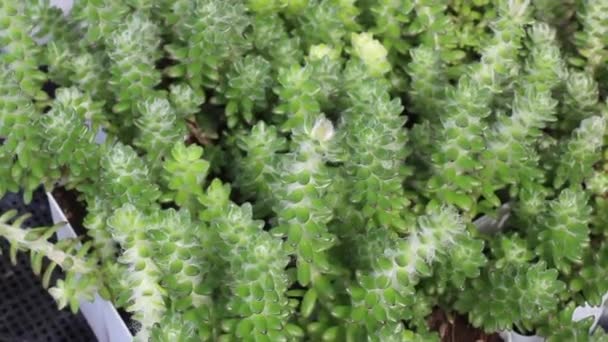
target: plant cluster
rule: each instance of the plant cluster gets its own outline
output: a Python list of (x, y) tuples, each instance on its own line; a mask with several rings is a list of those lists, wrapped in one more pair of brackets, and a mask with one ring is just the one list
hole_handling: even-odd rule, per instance
[[(68, 275), (50, 290), (60, 305), (77, 309), (79, 299), (90, 299), (96, 292), (134, 315), (138, 341), (429, 341), (441, 338), (426, 322), (433, 309), (465, 315), (472, 325), (488, 332), (514, 329), (547, 337), (549, 341), (607, 340), (603, 335), (588, 336), (589, 321), (572, 322), (572, 310), (587, 302), (598, 306), (608, 289), (608, 171), (606, 95), (608, 88), (608, 1), (490, 0), (78, 0), (67, 16), (44, 0), (0, 0), (0, 137), (0, 193), (24, 190), (26, 201), (41, 183), (49, 190), (59, 183), (79, 193), (87, 209), (82, 247), (77, 240), (47, 241), (57, 227), (24, 231), (12, 212), (0, 216), (0, 235), (11, 243), (11, 253), (30, 251), (35, 272), (41, 273), (43, 257), (52, 262), (44, 274), (45, 287), (57, 265)], [(108, 133), (105, 143), (95, 142), (99, 129)]]

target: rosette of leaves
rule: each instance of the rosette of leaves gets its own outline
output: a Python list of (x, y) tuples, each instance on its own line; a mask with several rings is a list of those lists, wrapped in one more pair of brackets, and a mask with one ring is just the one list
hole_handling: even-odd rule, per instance
[(166, 72), (169, 76), (183, 78), (195, 89), (205, 86), (211, 88), (217, 86), (227, 66), (237, 61), (250, 47), (250, 43), (246, 38), (244, 34), (251, 24), (251, 18), (247, 13), (247, 7), (240, 1), (209, 0), (180, 0), (174, 6), (175, 16), (186, 19), (176, 21), (175, 28), (177, 40), (165, 47), (172, 58), (178, 63), (167, 68)]
[(288, 338), (293, 330), (288, 322), (291, 311), (286, 294), (289, 282), (285, 269), (289, 261), (288, 256), (283, 247), (283, 242), (262, 230), (263, 222), (254, 220), (252, 216), (252, 207), (249, 203), (239, 206), (229, 201), (230, 187), (217, 180), (212, 181), (201, 201), (205, 208), (200, 214), (202, 220), (208, 223), (217, 236), (217, 240), (223, 253), (219, 256), (225, 264), (226, 282), (230, 295), (225, 304), (225, 315), (221, 324), (224, 338), (279, 340)]
[(225, 112), (228, 126), (232, 128), (242, 121), (246, 124), (251, 124), (255, 116), (259, 111), (267, 109), (268, 105), (268, 98), (271, 92), (273, 81), (271, 77), (271, 64), (261, 56), (248, 55), (243, 58), (236, 61), (230, 66), (227, 74), (220, 87), (220, 97), (216, 101), (226, 103)]
[(489, 332), (517, 328), (521, 331), (529, 331), (534, 329), (537, 324), (541, 323), (558, 308), (559, 298), (566, 287), (564, 283), (558, 279), (558, 273), (556, 269), (547, 268), (545, 262), (535, 263), (510, 263), (503, 265), (496, 264), (485, 269), (480, 277), (471, 279), (455, 303), (455, 308), (462, 313), (467, 313), (470, 322), (476, 327), (480, 327)]

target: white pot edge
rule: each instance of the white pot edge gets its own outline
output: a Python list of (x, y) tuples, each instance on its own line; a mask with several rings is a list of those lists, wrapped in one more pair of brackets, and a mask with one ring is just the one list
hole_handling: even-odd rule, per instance
[(504, 331), (499, 333), (500, 337), (506, 342), (543, 342), (544, 338), (535, 335), (531, 336), (529, 336), (521, 335), (513, 331)]
[[(80, 301), (80, 309), (99, 342), (131, 342), (133, 338), (127, 326), (116, 310), (112, 303), (103, 299), (97, 294), (94, 301), (90, 302), (83, 300)], [(62, 210), (59, 206), (51, 193), (46, 192), (54, 224), (62, 223), (65, 225), (57, 231), (57, 239), (72, 238), (77, 237), (76, 233), (68, 222)]]

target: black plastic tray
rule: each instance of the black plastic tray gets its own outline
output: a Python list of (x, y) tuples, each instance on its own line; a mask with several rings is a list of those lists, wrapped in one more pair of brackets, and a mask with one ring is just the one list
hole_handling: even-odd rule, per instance
[[(0, 257), (0, 342), (96, 342), (96, 338), (82, 314), (73, 314), (67, 309), (59, 310), (54, 300), (42, 286), (40, 279), (34, 274), (30, 266), (29, 255), (25, 253), (19, 253), (17, 265), (12, 265), (7, 254), (8, 243), (0, 237), (0, 247), (3, 253)], [(32, 201), (29, 205), (24, 204), (21, 194), (8, 194), (0, 200), (0, 214), (13, 208), (21, 214), (29, 213), (33, 215), (25, 223), (25, 227), (48, 226), (53, 224), (46, 195), (42, 189), (38, 189), (35, 193)], [(62, 276), (60, 272), (55, 270), (54, 279)]]

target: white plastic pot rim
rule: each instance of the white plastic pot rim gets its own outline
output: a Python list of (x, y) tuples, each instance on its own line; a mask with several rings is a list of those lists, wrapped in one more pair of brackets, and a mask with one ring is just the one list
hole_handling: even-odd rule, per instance
[[(96, 337), (99, 342), (129, 342), (134, 339), (126, 325), (111, 302), (107, 301), (96, 295), (95, 299), (92, 303), (84, 300), (80, 300), (80, 309)], [(68, 222), (62, 210), (59, 206), (51, 193), (47, 192), (47, 196), (54, 224), (64, 223), (63, 227), (57, 231), (57, 238), (60, 239), (77, 237), (76, 233)]]
[(543, 342), (544, 338), (535, 335), (531, 336), (529, 336), (521, 335), (513, 331), (504, 331), (499, 333), (500, 337), (506, 342)]

